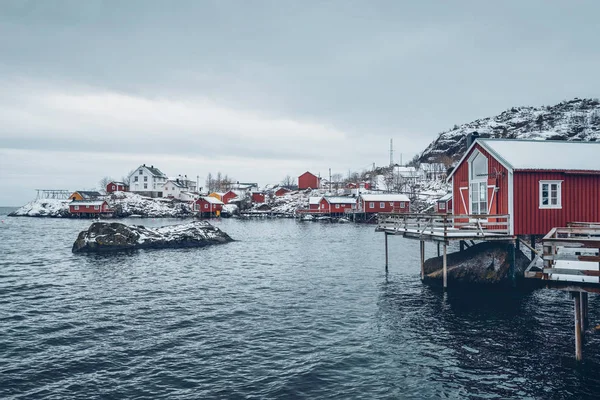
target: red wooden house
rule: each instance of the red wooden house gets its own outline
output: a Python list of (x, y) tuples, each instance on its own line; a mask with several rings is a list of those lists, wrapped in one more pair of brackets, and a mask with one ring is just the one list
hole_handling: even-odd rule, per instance
[(569, 222), (600, 222), (600, 143), (594, 142), (540, 141), (524, 140), (476, 139), (447, 179), (452, 180), (454, 214), (459, 215), (471, 214), (509, 215), (510, 233), (514, 235), (546, 235), (553, 227), (563, 227)]
[(215, 216), (220, 216), (223, 208), (224, 203), (218, 199), (214, 197), (208, 196), (204, 196), (196, 200), (194, 204), (194, 209), (202, 216), (208, 216), (206, 217)]
[(324, 213), (335, 214), (343, 214), (345, 209), (351, 209), (356, 208), (357, 200), (355, 197), (323, 197), (319, 202), (319, 211)]
[(261, 192), (252, 192), (251, 197), (252, 203), (265, 203), (265, 193)]
[(452, 206), (452, 193), (448, 193), (436, 201), (435, 208), (435, 212), (441, 214), (452, 214), (453, 211)]
[(93, 217), (112, 214), (112, 211), (109, 207), (107, 202), (103, 200), (96, 201), (73, 201), (69, 203), (69, 211), (72, 215), (80, 217)]
[(221, 199), (224, 204), (228, 204), (230, 201), (236, 197), (237, 197), (237, 193), (234, 193), (236, 192), (230, 190), (230, 191), (227, 192), (223, 194)]
[(290, 190), (286, 188), (280, 188), (276, 191), (275, 192), (275, 196), (280, 197), (281, 197), (290, 192)]
[(318, 211), (320, 208), (320, 204), (322, 197), (318, 197), (312, 196), (314, 197), (309, 197), (309, 210), (313, 210)]
[(320, 186), (320, 178), (311, 173), (308, 171), (298, 177), (298, 189), (301, 190), (307, 189), (309, 188), (314, 189), (318, 189)]
[(404, 213), (408, 213), (410, 208), (410, 201), (407, 195), (401, 194), (362, 194), (358, 197), (357, 204), (358, 210), (368, 214), (385, 212)]
[(109, 182), (106, 187), (106, 193), (112, 193), (120, 191), (121, 192), (125, 192), (129, 191), (129, 186), (122, 182), (118, 182), (112, 181), (114, 182)]

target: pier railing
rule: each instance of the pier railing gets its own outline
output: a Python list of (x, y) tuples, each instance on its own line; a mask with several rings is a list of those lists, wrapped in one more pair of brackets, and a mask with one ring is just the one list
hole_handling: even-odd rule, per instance
[(378, 230), (399, 233), (408, 233), (426, 235), (449, 237), (453, 236), (468, 237), (484, 237), (492, 235), (496, 236), (501, 235), (505, 236), (510, 234), (510, 215), (506, 214), (480, 215), (463, 215), (439, 214), (396, 213), (380, 213), (378, 217)]
[(543, 261), (544, 265), (541, 278), (545, 280), (600, 284), (600, 223), (574, 222), (563, 228), (553, 228), (543, 239)]

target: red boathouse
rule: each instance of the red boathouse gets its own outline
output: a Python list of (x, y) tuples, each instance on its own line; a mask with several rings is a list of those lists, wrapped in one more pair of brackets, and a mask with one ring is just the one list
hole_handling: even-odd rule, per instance
[(210, 196), (204, 196), (196, 200), (194, 206), (194, 208), (202, 217), (220, 216), (224, 203), (218, 199), (214, 197)]
[(484, 139), (477, 138), (472, 144), (448, 178), (452, 182), (454, 215), (472, 214), (509, 215), (510, 235), (546, 235), (552, 228), (565, 226), (570, 222), (600, 222), (600, 142), (539, 141), (527, 140)]
[(307, 189), (309, 188), (313, 189), (317, 189), (320, 187), (319, 182), (320, 178), (315, 175), (307, 171), (303, 174), (298, 177), (298, 189), (301, 190)]
[(118, 182), (112, 181), (114, 182), (109, 182), (106, 187), (106, 193), (122, 192), (126, 192), (129, 191), (129, 186), (123, 182)]
[(323, 197), (319, 202), (319, 211), (323, 213), (336, 214), (344, 214), (346, 209), (350, 210), (351, 209), (356, 208), (357, 199), (353, 197)]
[(359, 210), (367, 214), (380, 213), (409, 213), (410, 199), (405, 194), (361, 194), (358, 198), (358, 210)]
[(107, 202), (102, 200), (97, 201), (72, 201), (69, 205), (69, 211), (72, 215), (80, 217), (94, 217), (102, 215), (107, 215), (113, 212), (109, 207)]
[(251, 197), (252, 203), (265, 203), (265, 193), (261, 192), (252, 192)]

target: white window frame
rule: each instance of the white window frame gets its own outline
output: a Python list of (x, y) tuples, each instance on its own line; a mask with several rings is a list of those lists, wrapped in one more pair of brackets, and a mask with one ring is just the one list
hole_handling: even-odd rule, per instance
[[(558, 180), (539, 180), (539, 209), (562, 209), (562, 182), (564, 181)], [(551, 200), (551, 185), (557, 184), (556, 197), (558, 203), (554, 205), (550, 204)], [(545, 184), (549, 185), (548, 192), (548, 205), (543, 204), (543, 185), (547, 185)]]
[(444, 202), (440, 202), (439, 204), (438, 202), (438, 209), (441, 210), (445, 210), (446, 208), (446, 206)]
[(385, 202), (380, 202), (379, 208), (383, 209), (384, 207), (385, 209)]
[(375, 207), (375, 202), (370, 202), (369, 207), (370, 209), (374, 209)]
[(79, 210), (79, 206), (77, 205), (75, 205), (74, 208), (75, 211), (78, 211)]
[(148, 188), (147, 183), (144, 183), (144, 189), (147, 189)]
[[(488, 182), (488, 176), (487, 172), (483, 177), (473, 177), (473, 162), (478, 155), (486, 159), (486, 171), (489, 171), (489, 158), (477, 149), (471, 154), (468, 160), (468, 172), (469, 176), (468, 180), (469, 184), (468, 186), (469, 190), (469, 214), (485, 215), (489, 213), (489, 209)], [(485, 204), (486, 204), (484, 212), (481, 212), (481, 203), (483, 203), (479, 197), (481, 193), (481, 186), (485, 186)], [(475, 213), (473, 208), (474, 200), (474, 196), (478, 196), (478, 200), (476, 201), (478, 210)], [(477, 187), (477, 192), (474, 191), (474, 186)]]
[(337, 203), (335, 206), (336, 209), (339, 209), (340, 207), (339, 203), (338, 205)]
[(208, 204), (204, 204), (204, 208), (206, 209), (210, 207), (209, 206)]
[(400, 208), (404, 209), (405, 207), (405, 202), (400, 202)]
[(113, 185), (111, 186), (113, 191), (117, 190), (116, 189), (115, 185)]
[(95, 205), (94, 208), (94, 210), (99, 210), (99, 206), (97, 205)]

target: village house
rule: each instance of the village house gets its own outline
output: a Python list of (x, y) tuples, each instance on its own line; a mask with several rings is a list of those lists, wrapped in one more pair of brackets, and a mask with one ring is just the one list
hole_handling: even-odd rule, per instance
[(199, 198), (199, 194), (195, 190), (196, 186), (195, 182), (190, 186), (191, 181), (185, 179), (173, 178), (169, 178), (163, 186), (163, 197), (171, 198), (187, 202), (191, 202), (196, 200)]
[(104, 215), (108, 215), (112, 213), (112, 211), (105, 200), (87, 201), (72, 201), (69, 205), (69, 212), (73, 215), (79, 217), (96, 217)]
[(207, 217), (220, 216), (223, 208), (224, 203), (218, 199), (214, 197), (210, 196), (203, 196), (194, 202), (194, 210), (199, 213), (199, 215), (203, 217)]
[(319, 189), (320, 187), (320, 178), (313, 174), (307, 171), (298, 177), (298, 189), (300, 190), (309, 189)]
[(163, 197), (163, 186), (168, 180), (167, 176), (156, 167), (143, 164), (133, 171), (131, 173), (128, 177), (130, 184), (130, 191), (141, 195), (154, 198), (159, 197)]
[(251, 195), (251, 199), (252, 203), (265, 203), (266, 198), (264, 192), (252, 192)]
[(452, 193), (448, 193), (437, 200), (435, 206), (435, 212), (441, 214), (452, 214), (453, 210), (452, 209)]
[(397, 213), (408, 213), (410, 209), (410, 201), (407, 195), (401, 194), (362, 194), (358, 196), (357, 209), (367, 214), (378, 213), (388, 213), (392, 212)]
[(346, 209), (350, 210), (356, 208), (357, 200), (355, 197), (323, 197), (319, 202), (319, 211), (323, 213), (328, 213), (332, 215), (343, 215)]
[(207, 196), (212, 197), (219, 200), (225, 204), (228, 204), (230, 200), (234, 199), (234, 198), (238, 197), (238, 194), (232, 190), (227, 191), (229, 192), (212, 192)]
[(107, 184), (105, 189), (106, 193), (110, 194), (116, 192), (125, 192), (129, 191), (129, 187), (126, 183), (122, 182), (114, 181), (112, 181)]
[(310, 197), (309, 198), (309, 210), (313, 210), (318, 211), (320, 206), (319, 207), (322, 196), (312, 196)]
[(470, 146), (448, 178), (452, 182), (454, 215), (480, 214), (509, 216), (509, 232), (513, 235), (546, 235), (553, 227), (564, 227), (570, 222), (600, 222), (600, 142), (537, 141), (527, 140), (483, 139), (477, 138)]
[(420, 163), (419, 168), (423, 173), (425, 179), (432, 180), (442, 180), (446, 179), (446, 175), (447, 167), (442, 163)]
[(286, 195), (286, 194), (291, 192), (292, 191), (288, 189), (283, 187), (280, 187), (280, 188), (276, 190), (274, 194), (275, 194), (276, 197), (282, 197)]
[(103, 196), (100, 192), (94, 191), (75, 191), (75, 192), (71, 194), (68, 198), (69, 200), (78, 201), (91, 200), (95, 200), (103, 197)]

